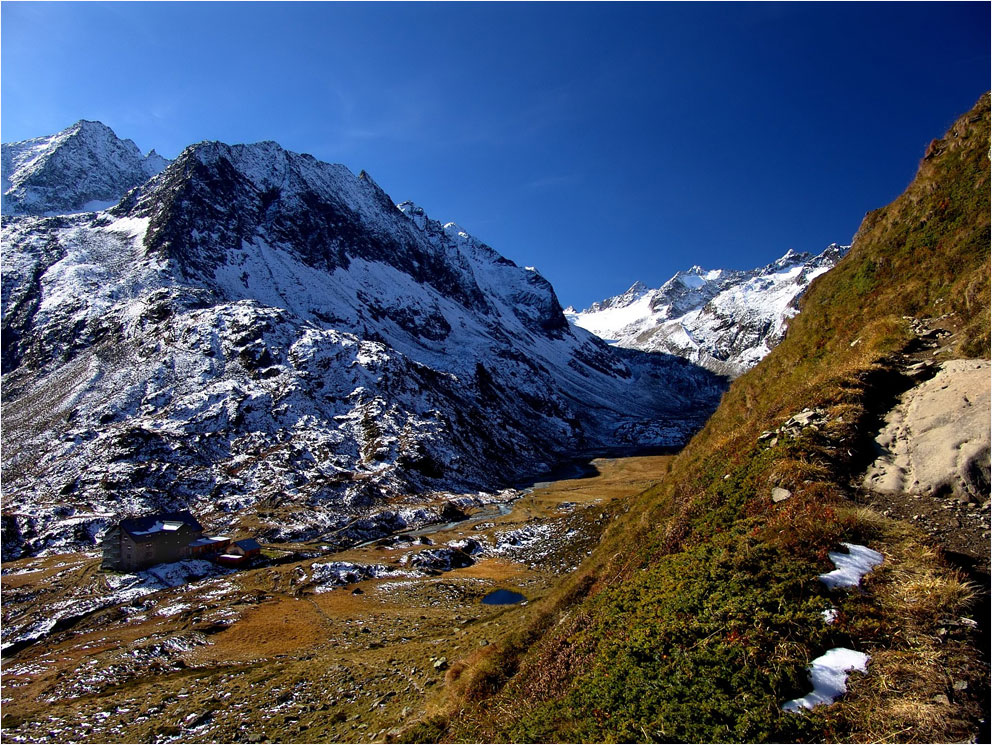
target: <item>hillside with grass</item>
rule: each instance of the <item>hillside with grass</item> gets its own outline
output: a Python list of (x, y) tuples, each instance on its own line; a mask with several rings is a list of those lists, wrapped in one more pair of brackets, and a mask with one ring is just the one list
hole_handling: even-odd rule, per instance
[[(734, 382), (715, 415), (673, 463), (666, 479), (615, 508), (614, 520), (594, 552), (556, 593), (529, 608), (518, 632), (471, 654), (447, 671), (445, 703), (402, 737), (425, 741), (683, 741), (687, 742), (808, 741), (897, 742), (987, 740), (987, 531), (971, 546), (951, 549), (926, 527), (925, 515), (906, 520), (861, 489), (861, 476), (875, 457), (874, 439), (883, 417), (915, 382), (910, 370), (959, 358), (989, 358), (989, 94), (927, 148), (914, 181), (893, 204), (867, 214), (846, 258), (811, 285), (783, 341), (763, 362)], [(869, 654), (867, 672), (850, 674), (846, 694), (835, 703), (799, 713), (783, 712), (783, 703), (809, 692), (807, 665), (834, 646)], [(851, 590), (830, 590), (818, 576), (835, 568), (828, 555), (848, 542), (881, 552), (884, 561)], [(979, 516), (988, 525), (988, 494)], [(936, 501), (918, 509), (941, 510)]]

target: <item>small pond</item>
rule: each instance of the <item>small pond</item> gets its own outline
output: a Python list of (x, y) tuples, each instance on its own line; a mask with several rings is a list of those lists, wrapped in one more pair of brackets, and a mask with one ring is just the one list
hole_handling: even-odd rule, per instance
[(483, 598), (481, 602), (488, 605), (501, 605), (516, 604), (525, 600), (525, 596), (517, 592), (504, 589), (499, 589), (489, 593)]

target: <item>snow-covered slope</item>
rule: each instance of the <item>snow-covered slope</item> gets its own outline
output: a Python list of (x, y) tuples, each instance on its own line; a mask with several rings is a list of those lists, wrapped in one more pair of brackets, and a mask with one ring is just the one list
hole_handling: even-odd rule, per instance
[(678, 274), (654, 291), (637, 281), (625, 294), (597, 303), (581, 313), (569, 307), (565, 312), (571, 322), (618, 346), (647, 351), (660, 351), (678, 355), (715, 372), (735, 377), (754, 366), (784, 337), (787, 321), (798, 312), (796, 302), (812, 280), (830, 269), (846, 252), (847, 248), (833, 244), (817, 256), (789, 251), (780, 259), (764, 267), (748, 271), (704, 270), (697, 266)]
[(82, 120), (55, 135), (2, 145), (2, 214), (52, 214), (101, 209), (116, 204), (125, 193), (164, 169), (169, 162), (153, 151), (144, 157), (132, 140), (120, 140), (110, 128), (99, 122)]
[(431, 518), (422, 507), (439, 494), (497, 488), (579, 450), (683, 442), (714, 407), (723, 385), (716, 377), (676, 357), (612, 349), (590, 333), (569, 326), (550, 284), (535, 271), (518, 267), (453, 224), (436, 223), (410, 202), (397, 207), (369, 176), (284, 150), (274, 143), (235, 146), (201, 142), (106, 212), (62, 216), (6, 218), (3, 237), (4, 553), (51, 551), (92, 540), (114, 516), (154, 509), (191, 508), (212, 530), (247, 524), (269, 538), (297, 538), (357, 529), (365, 537)]

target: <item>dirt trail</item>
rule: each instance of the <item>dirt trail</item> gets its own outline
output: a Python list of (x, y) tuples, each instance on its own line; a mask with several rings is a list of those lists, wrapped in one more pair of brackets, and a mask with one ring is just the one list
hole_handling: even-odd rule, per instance
[(937, 374), (906, 392), (886, 418), (886, 425), (875, 440), (882, 452), (865, 477), (865, 487), (884, 493), (904, 492), (948, 496), (964, 503), (988, 500), (990, 439), (990, 375), (992, 364), (984, 360), (951, 360), (940, 365)]
[(952, 343), (953, 339), (953, 317), (911, 320), (918, 340), (911, 351), (897, 360), (898, 370), (910, 386), (885, 416), (885, 422), (875, 440), (878, 457), (862, 477), (863, 498), (867, 505), (888, 516), (912, 522), (932, 537), (934, 543), (987, 587), (990, 549), (989, 497), (990, 484), (990, 398), (992, 363), (986, 360), (953, 359)]

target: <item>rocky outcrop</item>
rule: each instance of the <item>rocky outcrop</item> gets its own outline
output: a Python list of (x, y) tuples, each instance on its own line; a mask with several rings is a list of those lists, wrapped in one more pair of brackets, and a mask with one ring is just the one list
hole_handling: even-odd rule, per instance
[(992, 366), (988, 360), (952, 360), (942, 364), (934, 377), (912, 388), (902, 396), (899, 404), (886, 416), (886, 424), (875, 440), (881, 454), (863, 478), (865, 487), (881, 493), (906, 493), (949, 497), (965, 502), (984, 502), (988, 500), (990, 487), (990, 376)]

